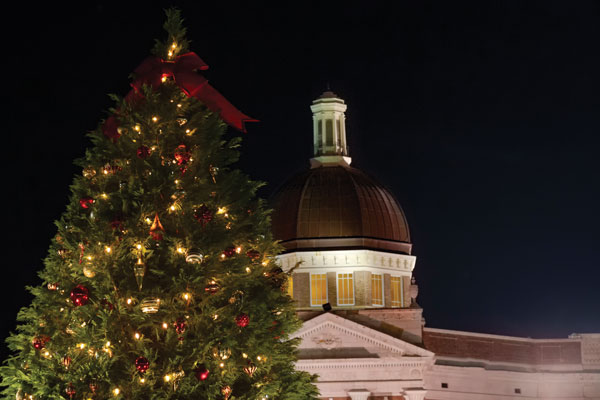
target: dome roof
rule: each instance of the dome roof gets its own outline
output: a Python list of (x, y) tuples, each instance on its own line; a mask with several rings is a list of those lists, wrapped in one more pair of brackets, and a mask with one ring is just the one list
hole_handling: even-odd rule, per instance
[(411, 250), (410, 236), (407, 221), (399, 204), (389, 191), (359, 170), (348, 166), (337, 165), (313, 168), (290, 179), (281, 187), (273, 197), (272, 227), (275, 239), (280, 240), (286, 251), (349, 249), (370, 249), (397, 253), (410, 254)]

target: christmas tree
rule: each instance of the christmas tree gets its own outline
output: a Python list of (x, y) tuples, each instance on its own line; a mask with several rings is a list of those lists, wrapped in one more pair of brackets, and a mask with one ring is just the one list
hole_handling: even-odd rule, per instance
[(74, 178), (69, 203), (59, 222), (40, 276), (44, 285), (29, 288), (35, 299), (18, 313), (18, 330), (6, 340), (12, 354), (1, 369), (4, 396), (21, 399), (307, 399), (317, 398), (312, 376), (293, 370), (297, 343), (288, 337), (300, 324), (285, 288), (287, 275), (278, 268), (273, 257), (280, 250), (271, 237), (268, 212), (255, 194), (260, 185), (232, 166), (238, 159), (239, 136), (226, 134), (227, 124), (244, 131), (244, 123), (252, 120), (237, 110), (205, 81), (199, 71), (208, 68), (198, 56), (190, 52), (178, 10), (168, 10), (165, 28), (169, 35), (167, 42), (157, 42), (151, 56), (134, 71), (131, 91), (123, 98), (114, 97), (116, 104), (109, 117), (89, 134), (93, 145), (77, 163), (83, 172)]

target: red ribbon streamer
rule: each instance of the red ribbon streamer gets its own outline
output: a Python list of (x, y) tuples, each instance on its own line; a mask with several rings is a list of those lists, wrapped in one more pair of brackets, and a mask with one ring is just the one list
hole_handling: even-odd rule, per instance
[[(201, 101), (212, 111), (219, 114), (222, 119), (229, 125), (245, 133), (245, 122), (259, 122), (241, 112), (208, 83), (207, 79), (196, 71), (201, 70), (208, 70), (208, 65), (192, 51), (177, 57), (174, 61), (163, 60), (157, 57), (150, 57), (145, 60), (135, 70), (136, 80), (131, 84), (132, 89), (124, 99), (130, 102), (143, 97), (141, 89), (144, 84), (157, 88), (165, 77), (172, 78), (188, 97), (194, 97)], [(104, 134), (115, 141), (120, 135), (118, 131), (118, 122), (114, 116), (110, 116), (106, 121), (103, 127)]]

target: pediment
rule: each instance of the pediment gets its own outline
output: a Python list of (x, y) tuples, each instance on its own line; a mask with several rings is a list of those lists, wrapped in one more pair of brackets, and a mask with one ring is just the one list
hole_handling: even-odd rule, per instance
[(379, 358), (422, 357), (433, 357), (434, 354), (422, 348), (355, 322), (331, 313), (324, 313), (310, 320), (306, 321), (300, 329), (291, 336), (302, 339), (299, 349), (301, 358), (317, 359), (364, 358), (374, 359)]

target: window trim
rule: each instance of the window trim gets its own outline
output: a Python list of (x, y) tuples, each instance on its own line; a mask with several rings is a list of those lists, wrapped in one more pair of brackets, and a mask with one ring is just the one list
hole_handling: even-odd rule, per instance
[[(371, 305), (374, 307), (384, 307), (385, 305), (385, 288), (384, 290), (385, 285), (384, 274), (382, 273), (371, 273)], [(373, 297), (373, 275), (376, 275), (380, 277), (381, 283), (381, 304), (374, 304)]]
[[(352, 306), (356, 305), (355, 284), (354, 276), (354, 272), (353, 271), (351, 272), (336, 272), (336, 300), (337, 306)], [(339, 275), (342, 274), (347, 274), (351, 275), (352, 279), (352, 303), (350, 303), (340, 304), (339, 289)]]
[[(320, 273), (315, 273), (311, 272), (309, 278), (309, 282), (310, 306), (313, 307), (320, 307), (324, 304), (328, 303), (328, 283), (327, 274), (326, 272)], [(324, 275), (325, 277), (325, 303), (317, 304), (313, 304), (313, 300), (312, 291), (313, 293), (312, 277), (315, 275)]]
[[(393, 308), (405, 308), (404, 299), (404, 276), (402, 275), (391, 275), (390, 278), (390, 307)], [(393, 286), (392, 279), (394, 278), (400, 278), (400, 280), (399, 301), (400, 305), (393, 305)]]

